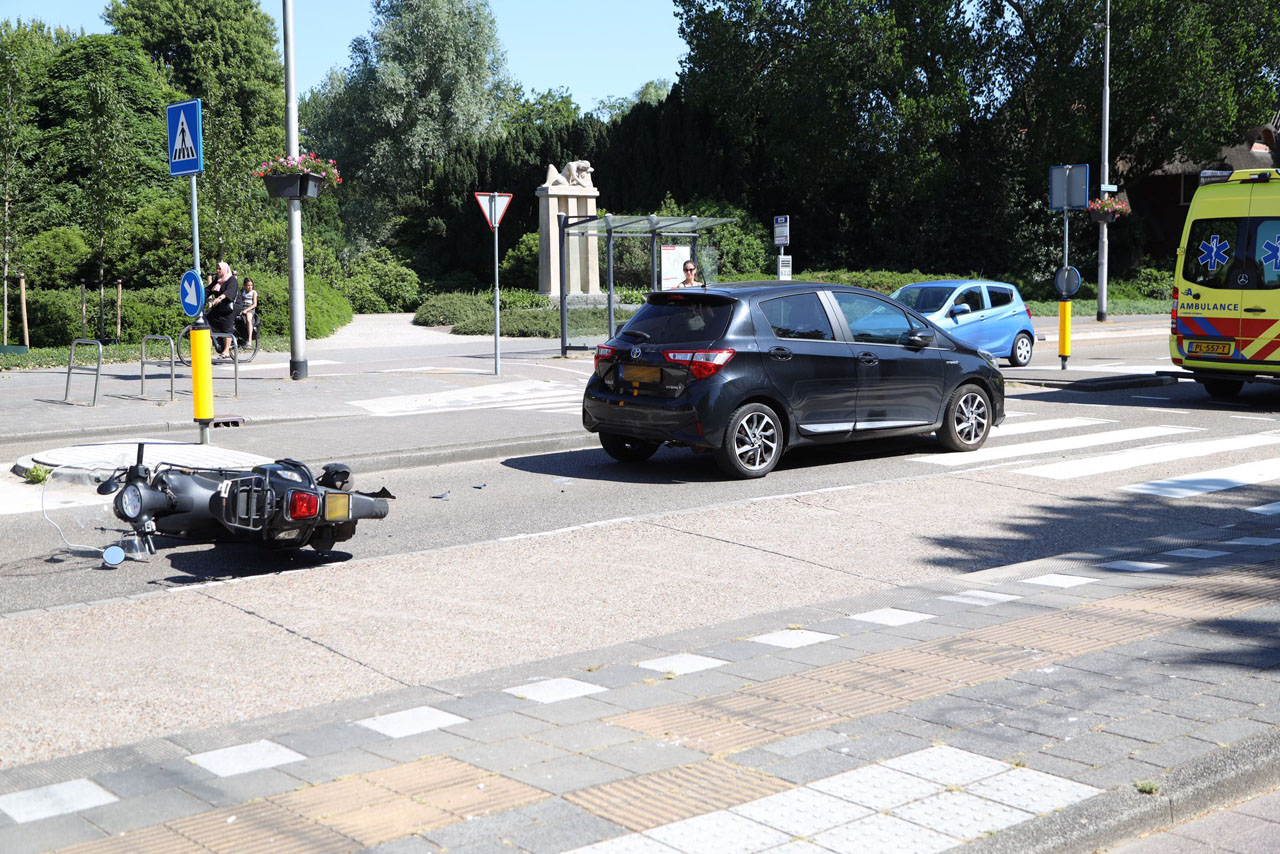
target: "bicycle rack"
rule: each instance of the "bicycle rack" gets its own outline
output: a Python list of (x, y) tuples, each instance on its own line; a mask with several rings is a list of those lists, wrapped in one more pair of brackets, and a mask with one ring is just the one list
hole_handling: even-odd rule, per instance
[(231, 360), (233, 367), (233, 396), (238, 398), (239, 358), (238, 348), (236, 338), (233, 333), (223, 333), (215, 332), (210, 334), (214, 345), (215, 351), (221, 349), (216, 346), (219, 339), (229, 339), (231, 354)]
[[(67, 373), (66, 388), (64, 395), (64, 402), (70, 402), (71, 379), (73, 371), (82, 372), (93, 371), (95, 380), (93, 400), (90, 406), (96, 407), (100, 382), (103, 353), (102, 343), (94, 339), (78, 338), (73, 341), (70, 349)], [(83, 366), (75, 366), (74, 359), (77, 345), (94, 345), (97, 349), (97, 362), (95, 367)], [(74, 405), (84, 405), (82, 402)]]
[[(140, 396), (146, 398), (145, 384), (146, 380), (146, 367), (150, 365), (163, 367), (166, 363), (170, 370), (170, 401), (175, 400), (176, 352), (174, 341), (170, 336), (162, 335), (147, 335), (142, 339), (140, 366), (141, 387)], [(148, 360), (146, 356), (146, 345), (149, 340), (166, 341), (169, 346), (169, 360), (160, 359)]]

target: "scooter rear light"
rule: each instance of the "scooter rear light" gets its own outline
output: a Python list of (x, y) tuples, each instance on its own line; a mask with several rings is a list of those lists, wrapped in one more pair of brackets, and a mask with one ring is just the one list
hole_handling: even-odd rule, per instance
[(316, 493), (300, 490), (290, 490), (287, 495), (286, 503), (287, 517), (291, 520), (311, 519), (317, 516), (319, 512), (319, 497)]
[(594, 367), (598, 369), (599, 362), (602, 358), (611, 359), (616, 351), (616, 348), (605, 345), (597, 345), (594, 360)]
[(350, 520), (350, 494), (343, 492), (330, 492), (325, 495), (324, 504), (324, 518), (326, 522), (342, 522)]
[(662, 351), (666, 360), (674, 363), (686, 365), (695, 379), (704, 379), (714, 375), (732, 360), (737, 351), (730, 349), (720, 350), (680, 350)]

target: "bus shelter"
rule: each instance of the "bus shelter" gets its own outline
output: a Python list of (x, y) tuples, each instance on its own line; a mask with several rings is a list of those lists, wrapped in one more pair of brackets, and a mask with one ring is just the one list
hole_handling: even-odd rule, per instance
[(568, 350), (589, 350), (590, 346), (568, 344), (568, 310), (567, 247), (569, 238), (604, 238), (606, 247), (607, 307), (609, 333), (615, 328), (614, 311), (615, 307), (614, 254), (615, 238), (648, 238), (650, 242), (651, 290), (661, 290), (659, 254), (662, 238), (691, 238), (691, 257), (700, 270), (703, 266), (698, 260), (698, 244), (703, 234), (720, 225), (734, 222), (737, 218), (682, 216), (631, 215), (604, 215), (574, 216), (558, 214), (560, 264), (559, 271), (561, 337), (561, 356), (567, 355)]

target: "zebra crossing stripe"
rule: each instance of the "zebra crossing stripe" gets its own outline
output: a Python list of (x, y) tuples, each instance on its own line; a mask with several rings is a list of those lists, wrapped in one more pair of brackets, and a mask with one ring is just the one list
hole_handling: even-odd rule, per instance
[(1280, 479), (1280, 457), (1246, 463), (1234, 466), (1121, 487), (1122, 490), (1141, 494), (1173, 498), (1186, 498)]
[(1052, 479), (1063, 480), (1096, 475), (1149, 465), (1161, 464), (1171, 461), (1253, 448), (1280, 443), (1280, 434), (1251, 434), (1220, 439), (1180, 443), (1172, 443), (1128, 449), (1087, 459), (1045, 464), (1016, 470), (1017, 473)]
[(517, 381), (473, 388), (457, 389), (426, 394), (402, 395), (347, 402), (351, 405), (361, 408), (376, 416), (393, 416), (477, 409), (508, 408), (528, 404), (562, 403), (570, 399), (581, 400), (581, 387), (565, 383), (538, 381)]
[(951, 467), (973, 465), (1026, 456), (1065, 452), (1104, 445), (1135, 441), (1191, 432), (1199, 428), (1168, 426), (1151, 426), (1093, 433), (1070, 437), (985, 448), (973, 452), (915, 456), (913, 460)]
[(991, 429), (991, 438), (1001, 438), (1009, 436), (1065, 429), (1111, 423), (1115, 420), (1087, 418), (1057, 418), (1011, 424), (1005, 424)]

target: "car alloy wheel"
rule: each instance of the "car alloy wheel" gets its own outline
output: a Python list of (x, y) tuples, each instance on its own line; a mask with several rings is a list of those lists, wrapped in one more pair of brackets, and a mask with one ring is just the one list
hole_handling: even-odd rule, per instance
[(975, 384), (964, 384), (954, 392), (948, 405), (943, 428), (939, 432), (939, 438), (947, 448), (957, 451), (972, 451), (982, 446), (988, 437), (991, 424), (991, 407), (987, 393)]
[(747, 478), (762, 477), (774, 468), (782, 452), (782, 441), (780, 421), (772, 409), (761, 403), (751, 403), (737, 409), (730, 418), (723, 445), (718, 451), (718, 462), (724, 471), (736, 477)]
[(1013, 366), (1018, 367), (1026, 366), (1031, 361), (1033, 350), (1033, 342), (1031, 337), (1025, 333), (1020, 333), (1015, 339), (1012, 354), (1010, 361)]

